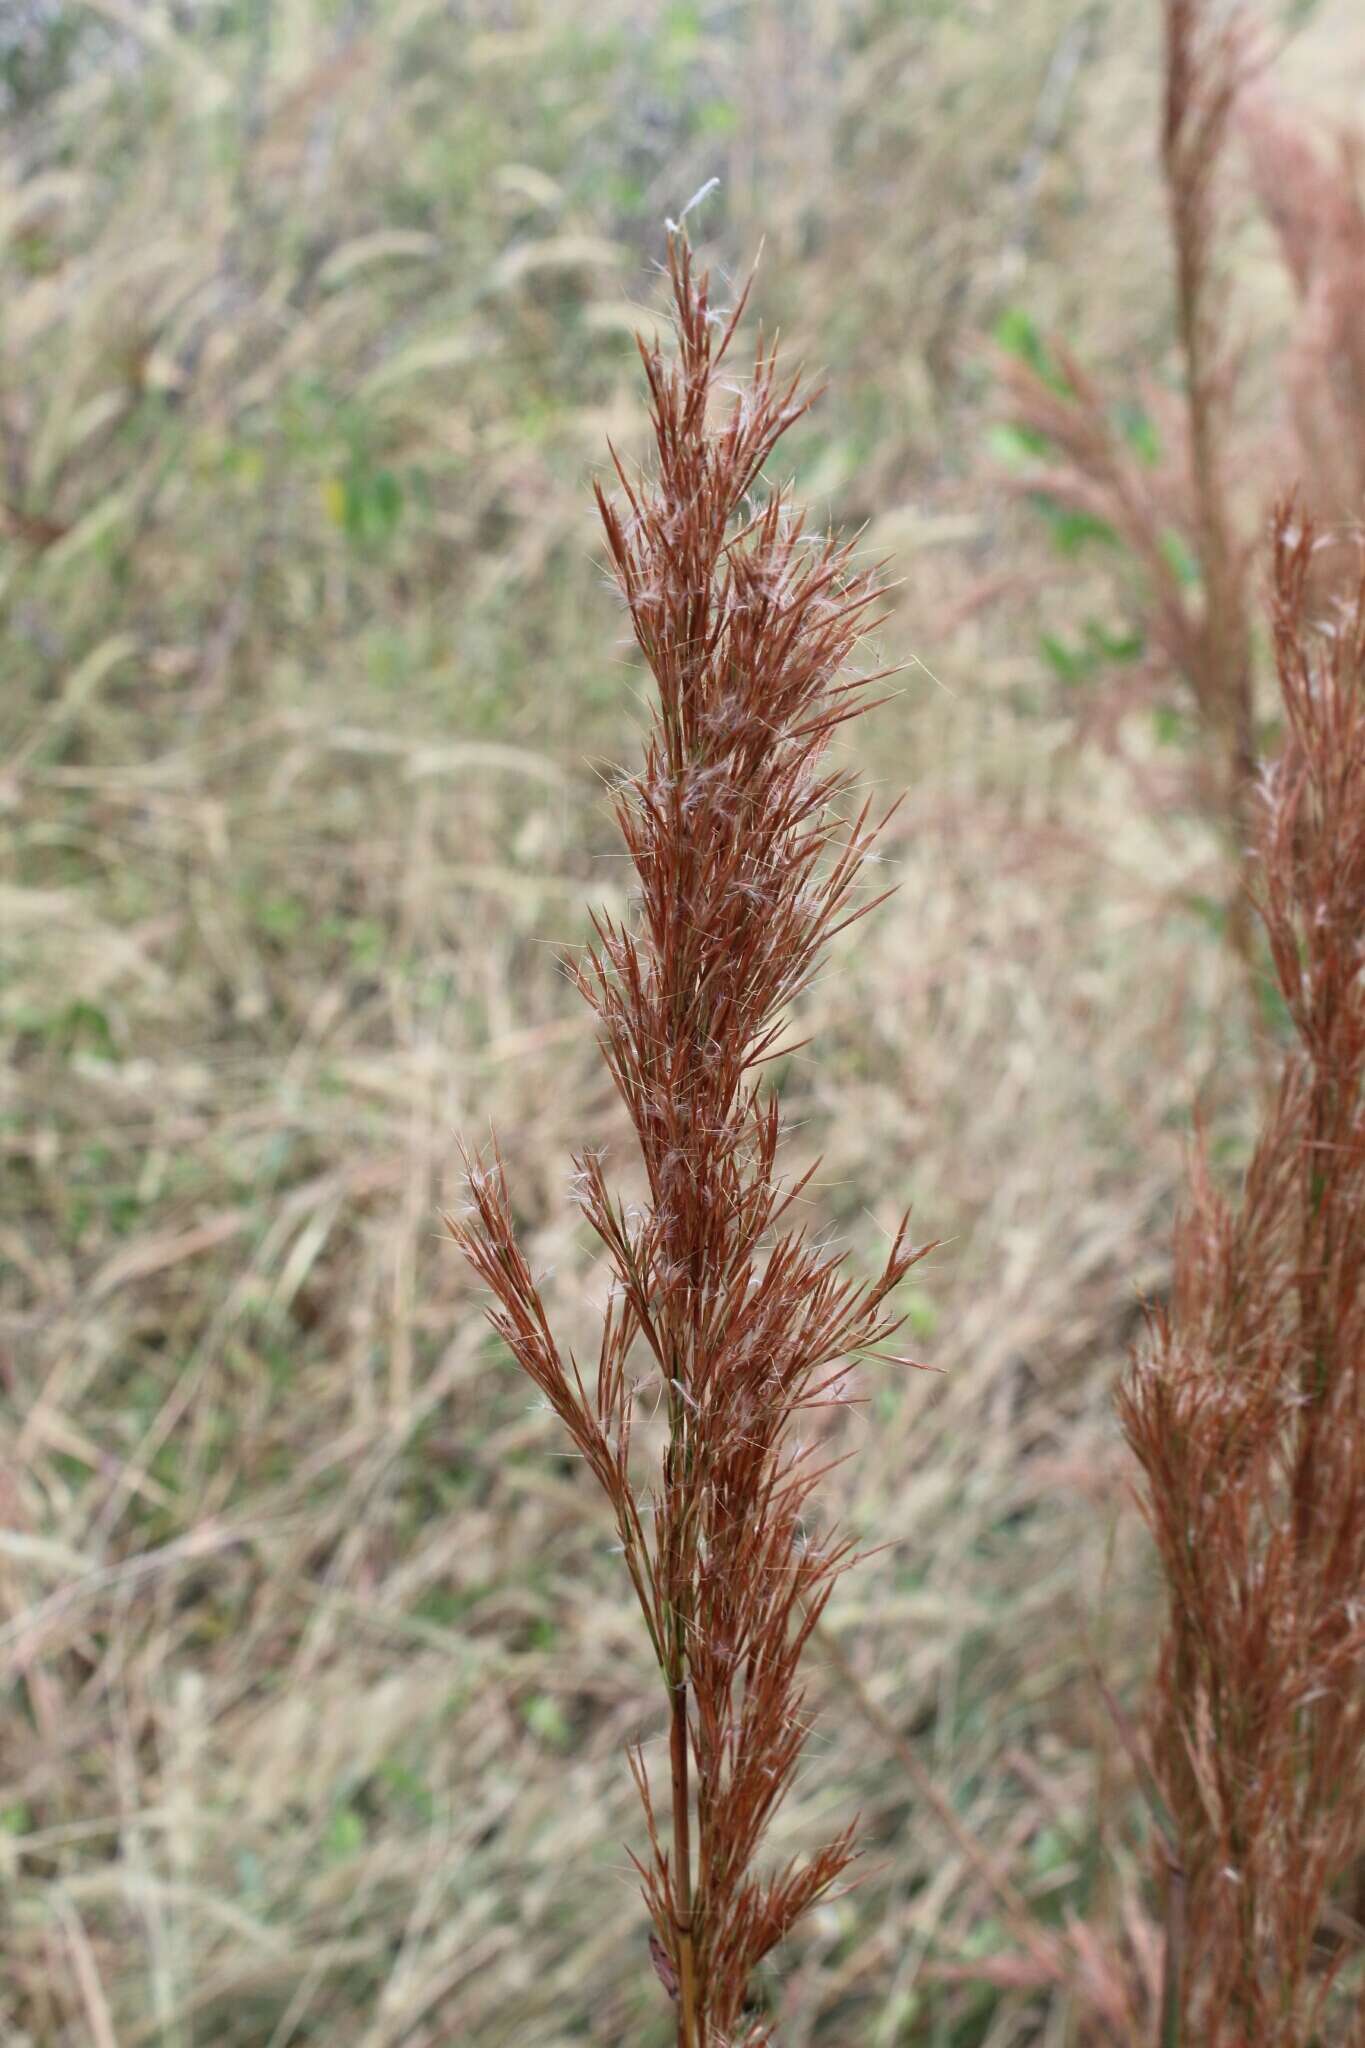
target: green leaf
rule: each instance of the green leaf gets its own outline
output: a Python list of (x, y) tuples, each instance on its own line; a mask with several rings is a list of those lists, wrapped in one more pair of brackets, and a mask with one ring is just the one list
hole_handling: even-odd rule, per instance
[(261, 899), (256, 906), (256, 921), (260, 929), (271, 937), (286, 940), (296, 937), (303, 928), (307, 917), (307, 908), (302, 900), (279, 892), (272, 892)]
[(1256, 977), (1255, 985), (1262, 1014), (1276, 1044), (1288, 1043), (1293, 1037), (1295, 1028), (1292, 1015), (1279, 984), (1267, 973)]
[(697, 125), (700, 133), (710, 137), (727, 137), (736, 132), (740, 124), (740, 117), (733, 101), (719, 99), (705, 103), (699, 112)]
[(1138, 629), (1114, 632), (1094, 620), (1086, 622), (1086, 637), (1110, 662), (1128, 664), (1141, 659), (1145, 651), (1145, 635)]
[(986, 437), (987, 446), (996, 457), (1014, 467), (1026, 468), (1051, 452), (1051, 444), (1045, 435), (1034, 429), (1014, 423), (998, 422), (989, 427)]
[(399, 1761), (384, 1761), (379, 1767), (376, 1775), (390, 1793), (420, 1821), (430, 1823), (435, 1813), (435, 1803), (425, 1782), (414, 1770)]
[(924, 1290), (915, 1286), (902, 1286), (897, 1298), (897, 1306), (904, 1315), (911, 1334), (918, 1339), (926, 1340), (933, 1335), (938, 1325), (939, 1315), (937, 1307)]
[(993, 330), (994, 339), (1005, 353), (1023, 363), (1054, 391), (1063, 396), (1071, 396), (1071, 387), (1052, 357), (1035, 322), (1021, 307), (1008, 307), (999, 315)]
[(67, 1052), (83, 1050), (93, 1057), (105, 1061), (114, 1061), (118, 1054), (112, 1023), (103, 1008), (82, 997), (69, 1003), (56, 1020), (53, 1035)]
[(357, 545), (382, 547), (391, 540), (401, 518), (404, 499), (403, 488), (395, 472), (387, 468), (371, 469), (354, 463), (340, 480), (340, 503), (341, 523), (348, 538)]
[(397, 527), (403, 509), (403, 491), (397, 475), (390, 469), (381, 469), (375, 473), (370, 492), (371, 515), (372, 523), (382, 537), (387, 538)]
[(537, 1693), (530, 1696), (522, 1705), (522, 1718), (528, 1730), (547, 1746), (561, 1750), (567, 1748), (570, 1737), (570, 1730), (562, 1708), (557, 1699), (550, 1695)]
[(1029, 1857), (1035, 1873), (1041, 1877), (1048, 1876), (1070, 1864), (1075, 1858), (1075, 1844), (1070, 1834), (1054, 1822), (1042, 1827), (1030, 1846)]
[(365, 1824), (361, 1816), (350, 1806), (342, 1806), (333, 1811), (324, 1839), (324, 1848), (329, 1861), (343, 1861), (354, 1855), (364, 1846), (366, 1838)]
[(1205, 924), (1215, 936), (1222, 938), (1226, 925), (1226, 905), (1201, 892), (1188, 892), (1184, 899), (1187, 907)]
[(1201, 573), (1197, 559), (1183, 536), (1173, 529), (1168, 529), (1161, 534), (1160, 544), (1163, 555), (1172, 569), (1183, 588), (1195, 588), (1201, 583)]
[(1135, 402), (1126, 402), (1118, 407), (1115, 417), (1118, 429), (1123, 438), (1146, 465), (1155, 467), (1160, 457), (1160, 441), (1155, 424), (1144, 408)]
[(1092, 680), (1106, 665), (1132, 662), (1142, 655), (1145, 644), (1142, 634), (1136, 631), (1115, 631), (1096, 619), (1089, 619), (1084, 622), (1080, 644), (1069, 644), (1056, 634), (1045, 633), (1040, 636), (1039, 645), (1041, 654), (1058, 679), (1069, 688)]
[(1085, 649), (1071, 647), (1057, 635), (1045, 632), (1040, 636), (1039, 645), (1041, 654), (1059, 681), (1069, 689), (1089, 681), (1095, 672), (1095, 661), (1092, 653)]
[(1058, 553), (1066, 557), (1074, 557), (1087, 543), (1094, 542), (1107, 546), (1118, 546), (1118, 535), (1109, 523), (1084, 510), (1063, 506), (1044, 494), (1034, 494), (1034, 500), (1050, 528), (1053, 544)]
[(993, 331), (996, 342), (1004, 351), (1042, 374), (1047, 366), (1047, 355), (1038, 329), (1034, 321), (1021, 307), (1008, 307), (998, 317)]

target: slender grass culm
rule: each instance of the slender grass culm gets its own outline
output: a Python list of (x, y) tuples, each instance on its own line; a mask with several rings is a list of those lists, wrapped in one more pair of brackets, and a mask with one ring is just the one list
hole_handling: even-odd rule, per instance
[[(811, 1173), (785, 1184), (777, 1172), (782, 1119), (761, 1075), (829, 938), (872, 906), (854, 893), (878, 826), (865, 804), (846, 827), (836, 817), (849, 780), (823, 763), (834, 730), (865, 707), (864, 684), (847, 671), (878, 591), (845, 546), (806, 533), (786, 494), (761, 485), (763, 464), (810, 399), (761, 340), (748, 381), (720, 382), (748, 293), (721, 319), (681, 230), (669, 237), (675, 354), (640, 339), (657, 452), (650, 473), (636, 477), (617, 459), (620, 499), (597, 492), (612, 568), (656, 689), (643, 766), (618, 788), (616, 814), (635, 873), (638, 916), (629, 928), (604, 918), (574, 979), (599, 1019), (602, 1050), (639, 1142), (648, 1195), (637, 1209), (612, 1195), (596, 1152), (576, 1158), (576, 1196), (614, 1275), (593, 1386), (558, 1345), (514, 1230), (501, 1161), (467, 1167), (471, 1211), (449, 1227), (495, 1299), (490, 1320), (567, 1429), (607, 1497), (662, 1680), (668, 1720), (668, 1796), (660, 1797), (638, 1748), (630, 1760), (645, 1808), (648, 1856), (639, 1860), (656, 1972), (675, 2008), (677, 2048), (757, 2048), (772, 2037), (747, 2002), (753, 1969), (849, 1865), (854, 1839), (846, 1829), (805, 1860), (760, 1875), (754, 1861), (767, 1825), (792, 1779), (804, 1738), (801, 1654), (850, 1547), (811, 1526), (809, 1502), (821, 1470), (818, 1443), (797, 1436), (800, 1417), (841, 1399), (849, 1358), (884, 1345), (899, 1325), (888, 1299), (916, 1257), (901, 1223), (879, 1277), (864, 1285), (791, 1220)], [(667, 1424), (659, 1468), (646, 1484), (631, 1435), (635, 1400), (654, 1391)]]
[(1121, 1391), (1120, 1418), (1143, 1473), (1143, 1501), (1166, 1581), (1167, 1615), (1154, 1704), (1153, 1759), (1169, 1862), (1168, 1972), (1163, 2040), (1210, 2048), (1316, 2048), (1365, 2041), (1356, 1885), (1365, 1844), (1365, 938), (1365, 586), (1317, 631), (1308, 616), (1315, 539), (1306, 522), (1281, 513), (1276, 532), (1272, 626), (1287, 740), (1262, 782), (1255, 853), (1256, 901), (1292, 1039), (1236, 1205), (1222, 1199), (1201, 1154), (1177, 1232), (1174, 1293)]

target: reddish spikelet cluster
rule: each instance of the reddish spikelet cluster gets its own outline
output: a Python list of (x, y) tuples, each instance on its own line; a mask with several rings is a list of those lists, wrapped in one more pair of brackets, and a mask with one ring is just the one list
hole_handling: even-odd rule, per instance
[(1171, 1824), (1175, 1880), (1184, 1889), (1188, 1964), (1179, 1994), (1180, 2039), (1233, 2048), (1309, 2048), (1309, 2043), (1365, 2040), (1365, 1987), (1333, 2002), (1354, 1962), (1334, 1905), (1365, 1845), (1365, 593), (1320, 635), (1306, 621), (1314, 536), (1281, 513), (1275, 541), (1273, 629), (1288, 743), (1261, 787), (1257, 903), (1295, 1039), (1236, 1206), (1222, 1200), (1201, 1157), (1177, 1233), (1174, 1297), (1120, 1394), (1122, 1425), (1144, 1474), (1143, 1502), (1158, 1548), (1170, 1602), (1158, 1682), (1153, 1761)]
[[(670, 1727), (670, 1842), (665, 1848), (642, 1755), (633, 1757), (651, 1844), (642, 1872), (656, 1971), (676, 2007), (679, 2048), (767, 2041), (766, 2027), (743, 2016), (753, 1968), (851, 1860), (847, 1831), (807, 1860), (762, 1877), (753, 1863), (766, 1827), (792, 1779), (804, 1737), (800, 1656), (848, 1550), (805, 1520), (820, 1471), (813, 1444), (796, 1434), (802, 1415), (839, 1399), (849, 1357), (881, 1346), (899, 1325), (887, 1301), (916, 1257), (901, 1226), (877, 1281), (864, 1286), (788, 1220), (811, 1176), (784, 1186), (777, 1173), (781, 1120), (759, 1074), (830, 936), (864, 912), (853, 891), (877, 829), (865, 807), (845, 830), (833, 815), (848, 782), (822, 765), (834, 729), (863, 707), (862, 685), (845, 674), (877, 590), (840, 545), (807, 536), (785, 495), (760, 489), (762, 466), (809, 401), (761, 342), (750, 380), (738, 388), (719, 383), (745, 301), (721, 320), (681, 235), (668, 245), (677, 349), (671, 361), (641, 339), (657, 455), (652, 474), (634, 478), (617, 462), (622, 502), (598, 495), (612, 566), (657, 690), (643, 768), (620, 784), (615, 808), (638, 884), (638, 916), (630, 929), (603, 918), (576, 982), (598, 1016), (604, 1055), (637, 1136), (649, 1193), (637, 1210), (614, 1198), (595, 1153), (576, 1160), (578, 1198), (614, 1274), (593, 1387), (559, 1348), (514, 1232), (500, 1164), (468, 1175), (474, 1213), (450, 1228), (496, 1299), (491, 1320), (565, 1425), (608, 1499), (666, 1690)], [(667, 1413), (662, 1467), (646, 1497), (631, 1452), (637, 1368)]]

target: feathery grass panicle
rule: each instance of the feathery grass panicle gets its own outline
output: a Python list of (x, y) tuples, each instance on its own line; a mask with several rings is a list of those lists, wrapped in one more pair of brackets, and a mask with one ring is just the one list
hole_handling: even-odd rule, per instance
[[(1272, 624), (1288, 744), (1261, 786), (1256, 899), (1294, 1040), (1236, 1205), (1223, 1200), (1200, 1153), (1177, 1236), (1173, 1305), (1152, 1317), (1147, 1346), (1121, 1389), (1120, 1418), (1143, 1473), (1143, 1504), (1155, 1537), (1169, 1597), (1154, 1716), (1155, 1775), (1172, 1820), (1187, 1903), (1188, 1967), (1179, 2000), (1180, 2038), (1226, 2048), (1305, 2048), (1315, 2040), (1361, 2041), (1365, 1995), (1351, 1941), (1323, 1952), (1335, 1900), (1365, 1846), (1365, 1084), (1365, 589), (1321, 632), (1310, 630), (1306, 604), (1315, 542), (1311, 528), (1283, 510), (1276, 523)], [(1326, 2032), (1337, 1978), (1353, 1969), (1354, 2021)]]
[[(611, 562), (657, 692), (642, 768), (620, 785), (615, 811), (636, 875), (638, 914), (633, 926), (602, 918), (576, 982), (599, 1019), (602, 1050), (639, 1140), (649, 1197), (637, 1214), (614, 1197), (594, 1152), (577, 1159), (577, 1196), (615, 1274), (593, 1386), (561, 1352), (515, 1236), (500, 1161), (468, 1176), (474, 1214), (450, 1227), (495, 1299), (491, 1321), (562, 1420), (612, 1505), (628, 1568), (664, 1681), (670, 1721), (670, 1839), (665, 1847), (643, 1756), (631, 1759), (646, 1811), (650, 1852), (640, 1865), (659, 1977), (676, 2004), (679, 2048), (768, 2039), (744, 2008), (752, 1970), (848, 1865), (854, 1845), (846, 1829), (807, 1860), (761, 1876), (753, 1866), (766, 1827), (793, 1777), (805, 1735), (800, 1657), (849, 1546), (813, 1532), (805, 1515), (821, 1466), (795, 1430), (803, 1413), (838, 1399), (848, 1357), (884, 1344), (899, 1325), (889, 1299), (916, 1257), (901, 1223), (879, 1278), (865, 1286), (789, 1220), (810, 1175), (788, 1186), (777, 1172), (782, 1119), (761, 1075), (829, 937), (872, 906), (854, 893), (878, 825), (865, 804), (845, 829), (834, 814), (849, 781), (823, 764), (832, 733), (865, 705), (864, 685), (846, 672), (878, 591), (844, 545), (808, 535), (785, 493), (760, 489), (762, 466), (809, 400), (761, 338), (748, 383), (720, 383), (746, 299), (719, 318), (684, 236), (668, 241), (677, 353), (640, 341), (657, 452), (653, 473), (635, 477), (618, 461), (619, 501), (597, 491)], [(640, 1369), (662, 1390), (668, 1445), (646, 1504), (632, 1457), (632, 1411)]]
[[(1257, 198), (1275, 233), (1298, 300), (1299, 316), (1283, 362), (1283, 382), (1292, 424), (1301, 494), (1311, 515), (1319, 522), (1358, 522), (1365, 497), (1365, 197), (1361, 182), (1365, 138), (1358, 129), (1324, 137), (1306, 112), (1293, 110), (1283, 97), (1264, 87), (1241, 95), (1236, 116)], [(1351, 572), (1348, 548), (1321, 548), (1313, 566), (1313, 587), (1321, 591)]]
[[(1195, 766), (1201, 801), (1226, 835), (1240, 871), (1228, 912), (1227, 935), (1251, 975), (1258, 973), (1244, 885), (1256, 772), (1253, 559), (1264, 527), (1260, 477), (1294, 477), (1307, 511), (1320, 526), (1358, 519), (1365, 488), (1365, 211), (1359, 186), (1363, 139), (1353, 130), (1327, 138), (1309, 114), (1292, 111), (1271, 81), (1268, 44), (1250, 8), (1220, 0), (1162, 0), (1163, 66), (1159, 151), (1170, 231), (1174, 322), (1184, 378), (1178, 403), (1155, 387), (1142, 393), (1141, 432), (1061, 341), (1050, 341), (1041, 357), (1003, 351), (999, 365), (1014, 424), (1037, 454), (1015, 486), (1095, 524), (1118, 542), (1138, 588), (1131, 603), (1144, 660), (1122, 689), (1114, 677), (1106, 693), (1107, 723), (1140, 693), (1177, 677), (1197, 717), (1205, 743)], [(1269, 440), (1259, 412), (1250, 444), (1239, 431), (1235, 405), (1239, 350), (1219, 250), (1227, 161), (1233, 141), (1243, 144), (1252, 188), (1274, 232), (1301, 308), (1294, 332), (1274, 368), (1283, 410)], [(1324, 534), (1311, 565), (1313, 598), (1350, 593), (1353, 552)]]
[(1163, 68), (1159, 150), (1170, 230), (1175, 326), (1184, 385), (1177, 405), (1155, 390), (1145, 396), (1150, 432), (1134, 437), (1101, 388), (1064, 345), (1053, 343), (1043, 365), (1006, 354), (1000, 364), (1015, 426), (1045, 453), (1016, 483), (1097, 525), (1120, 543), (1139, 585), (1135, 608), (1144, 660), (1124, 690), (1111, 678), (1109, 723), (1132, 695), (1179, 680), (1204, 740), (1192, 768), (1200, 802), (1223, 835), (1234, 868), (1224, 920), (1227, 938), (1249, 984), (1257, 971), (1244, 885), (1249, 810), (1257, 766), (1249, 570), (1253, 549), (1236, 516), (1231, 408), (1236, 382), (1225, 291), (1216, 261), (1222, 172), (1239, 102), (1263, 65), (1248, 9), (1214, 0), (1162, 0)]

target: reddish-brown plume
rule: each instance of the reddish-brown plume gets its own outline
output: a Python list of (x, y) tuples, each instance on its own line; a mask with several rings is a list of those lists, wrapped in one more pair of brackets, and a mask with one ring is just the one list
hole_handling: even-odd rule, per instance
[[(805, 1733), (800, 1657), (848, 1546), (821, 1533), (810, 1502), (820, 1471), (810, 1412), (839, 1399), (850, 1355), (883, 1345), (899, 1324), (887, 1303), (915, 1257), (901, 1224), (879, 1278), (865, 1285), (791, 1220), (810, 1175), (786, 1185), (777, 1172), (781, 1121), (761, 1074), (829, 938), (870, 906), (855, 893), (877, 827), (864, 806), (846, 828), (835, 817), (848, 780), (824, 765), (834, 730), (862, 708), (862, 685), (846, 673), (877, 591), (843, 547), (805, 532), (786, 495), (763, 485), (764, 462), (809, 401), (761, 341), (748, 381), (721, 382), (745, 300), (721, 318), (682, 235), (668, 245), (676, 343), (671, 359), (641, 339), (657, 451), (652, 471), (635, 477), (618, 461), (619, 501), (597, 492), (613, 569), (656, 689), (643, 766), (620, 785), (615, 806), (638, 887), (632, 923), (601, 919), (576, 983), (598, 1016), (603, 1053), (635, 1129), (648, 1188), (639, 1208), (614, 1197), (595, 1152), (576, 1160), (577, 1197), (614, 1274), (594, 1377), (560, 1349), (514, 1232), (500, 1161), (468, 1172), (472, 1214), (449, 1227), (496, 1298), (491, 1321), (555, 1410), (607, 1496), (663, 1681), (669, 1718), (668, 1794), (656, 1793), (640, 1752), (632, 1758), (650, 1838), (641, 1868), (658, 1979), (675, 2006), (678, 2048), (764, 2043), (768, 2027), (745, 2009), (753, 1969), (850, 1862), (849, 1831), (802, 1860), (762, 1874), (754, 1866), (765, 1829), (793, 1777)], [(647, 1488), (631, 1446), (637, 1394), (663, 1404), (667, 1447)]]
[(1121, 1390), (1121, 1419), (1144, 1476), (1143, 1497), (1167, 1585), (1168, 1615), (1159, 1671), (1153, 1747), (1157, 1780), (1171, 1820), (1173, 1885), (1184, 1899), (1183, 1979), (1168, 2016), (1179, 2040), (1224, 2048), (1297, 2048), (1365, 2040), (1356, 1901), (1347, 1889), (1365, 1846), (1365, 595), (1314, 631), (1306, 615), (1315, 541), (1310, 530), (1282, 512), (1276, 527), (1272, 620), (1287, 744), (1262, 784), (1257, 840), (1257, 904), (1293, 1036), (1275, 1098), (1235, 1204), (1221, 1198), (1206, 1160), (1198, 1157), (1177, 1238), (1174, 1297)]

